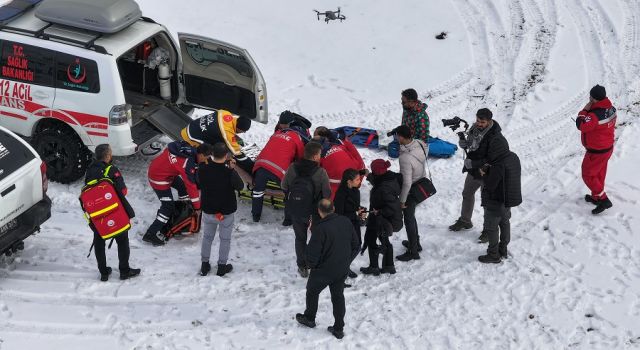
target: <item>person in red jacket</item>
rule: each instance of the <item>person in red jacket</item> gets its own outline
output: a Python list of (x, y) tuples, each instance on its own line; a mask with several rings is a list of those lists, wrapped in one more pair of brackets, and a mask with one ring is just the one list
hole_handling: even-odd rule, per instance
[(157, 156), (151, 163), (148, 170), (148, 181), (161, 202), (161, 206), (157, 213), (156, 218), (143, 237), (143, 241), (148, 242), (155, 246), (165, 245), (165, 237), (161, 230), (169, 220), (174, 210), (173, 196), (171, 191), (171, 187), (178, 191), (179, 200), (191, 200), (194, 210), (199, 211), (201, 206), (199, 189), (197, 183), (197, 164), (204, 162), (213, 154), (211, 145), (205, 143), (200, 145), (197, 149), (192, 147), (185, 141), (176, 141), (168, 144), (166, 149)]
[(608, 162), (613, 152), (614, 140), (614, 133), (617, 116), (617, 110), (606, 96), (606, 91), (603, 86), (597, 85), (590, 90), (590, 100), (579, 113), (576, 122), (576, 126), (581, 132), (581, 139), (586, 151), (582, 164), (582, 178), (592, 194), (585, 195), (585, 201), (595, 204), (596, 208), (592, 210), (592, 214), (598, 214), (613, 206), (605, 191), (605, 181)]
[[(295, 116), (289, 111), (284, 111), (280, 115), (277, 127), (275, 131), (256, 159), (253, 169), (252, 212), (253, 222), (260, 222), (263, 205), (263, 199), (268, 181), (280, 183), (289, 165), (295, 161), (302, 159), (304, 152), (304, 146), (306, 142), (305, 131), (298, 127), (292, 127), (291, 124), (295, 120)], [(285, 212), (285, 223), (287, 220)]]
[(322, 158), (320, 164), (327, 172), (330, 178), (331, 194), (332, 201), (340, 185), (344, 171), (350, 168), (358, 170), (361, 176), (366, 176), (366, 167), (359, 153), (353, 144), (347, 140), (340, 140), (327, 128), (323, 126), (318, 126), (314, 132), (314, 139), (319, 140), (323, 146)]

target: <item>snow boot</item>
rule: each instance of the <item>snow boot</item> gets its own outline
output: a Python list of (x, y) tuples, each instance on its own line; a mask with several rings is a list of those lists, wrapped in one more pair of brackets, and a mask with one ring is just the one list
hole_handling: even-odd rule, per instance
[(357, 274), (353, 271), (350, 269), (349, 268), (348, 277), (351, 278), (357, 278)]
[(313, 320), (309, 319), (306, 315), (298, 313), (297, 315), (296, 313), (296, 320), (301, 324), (305, 326), (310, 328), (314, 328), (316, 325), (315, 320)]
[(370, 275), (379, 276), (381, 271), (380, 270), (378, 267), (368, 266), (370, 267), (361, 267), (360, 270), (362, 274), (366, 275)]
[(108, 281), (109, 277), (110, 276), (112, 272), (112, 268), (111, 267), (107, 267), (106, 269), (106, 273), (101, 273), (101, 275), (100, 280), (104, 282)]
[(231, 264), (218, 264), (218, 267), (216, 275), (221, 277), (228, 273), (232, 271), (233, 267)]
[(208, 262), (202, 262), (201, 266), (200, 275), (203, 276), (207, 276), (211, 269), (210, 263)]
[(342, 339), (344, 337), (344, 333), (343, 330), (339, 330), (333, 327), (334, 326), (329, 326), (327, 329), (328, 331), (338, 339)]
[(143, 241), (150, 243), (154, 246), (161, 246), (165, 244), (166, 243), (165, 239), (158, 237), (164, 235), (160, 234), (155, 234), (148, 232), (143, 236)]
[(259, 222), (261, 218), (261, 215), (257, 214), (252, 214), (253, 223), (254, 222)]
[(308, 269), (305, 267), (298, 267), (298, 271), (299, 275), (303, 278), (308, 278), (309, 276), (309, 269)]
[(597, 203), (596, 208), (592, 210), (592, 214), (596, 215), (602, 213), (603, 211), (612, 207), (612, 202), (607, 198), (597, 201)]
[(591, 195), (587, 194), (586, 194), (584, 198), (586, 202), (596, 205), (598, 204), (598, 201), (594, 199)]
[(120, 279), (123, 280), (129, 279), (135, 277), (139, 275), (141, 271), (141, 269), (130, 268), (128, 271), (123, 273), (122, 271), (120, 274)]
[(414, 253), (409, 250), (408, 249), (405, 253), (398, 256), (396, 256), (396, 259), (400, 261), (407, 262), (413, 260), (419, 260), (420, 258), (419, 254), (418, 253)]
[(462, 221), (461, 219), (458, 219), (454, 224), (449, 226), (449, 230), (453, 231), (457, 231), (471, 229), (473, 226), (473, 224), (469, 222)]
[[(403, 240), (402, 243), (403, 246), (407, 248), (409, 247), (409, 241), (407, 240)], [(418, 243), (418, 247), (417, 251), (420, 252), (422, 251), (422, 247), (419, 241)]]
[(494, 255), (486, 254), (488, 255), (479, 256), (478, 259), (481, 263), (492, 263), (496, 264), (501, 262), (501, 259), (499, 253), (498, 255)]
[(396, 274), (396, 270), (394, 266), (392, 265), (390, 266), (385, 266), (380, 269), (380, 273)]
[(482, 231), (480, 236), (478, 238), (478, 243), (488, 243), (489, 239), (488, 234), (486, 232)]

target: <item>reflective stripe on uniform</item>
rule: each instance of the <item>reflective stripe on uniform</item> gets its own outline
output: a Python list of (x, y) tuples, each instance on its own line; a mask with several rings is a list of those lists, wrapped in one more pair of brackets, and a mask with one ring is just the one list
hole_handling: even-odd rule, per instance
[(168, 219), (163, 218), (159, 215), (157, 215), (156, 220), (157, 220), (163, 223), (167, 223), (168, 221)]
[(150, 183), (158, 185), (170, 185), (171, 183), (172, 182), (164, 181), (157, 181), (150, 178), (148, 179)]
[(265, 159), (259, 159), (254, 163), (257, 164), (263, 163), (272, 167), (276, 169), (276, 170), (284, 175), (285, 174), (285, 170), (284, 170), (279, 166), (273, 162)]
[(341, 180), (337, 179), (339, 180), (335, 179), (330, 179), (329, 182), (335, 184), (340, 184), (341, 182)]
[(160, 201), (173, 201), (173, 198), (171, 197), (160, 197)]

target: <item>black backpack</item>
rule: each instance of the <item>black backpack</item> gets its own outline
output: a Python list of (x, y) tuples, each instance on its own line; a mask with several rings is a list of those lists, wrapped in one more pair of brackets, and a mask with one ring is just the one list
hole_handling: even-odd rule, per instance
[(312, 215), (318, 200), (314, 183), (312, 177), (320, 168), (318, 167), (310, 176), (296, 176), (288, 190), (288, 196), (286, 202), (287, 209), (293, 218), (308, 218)]

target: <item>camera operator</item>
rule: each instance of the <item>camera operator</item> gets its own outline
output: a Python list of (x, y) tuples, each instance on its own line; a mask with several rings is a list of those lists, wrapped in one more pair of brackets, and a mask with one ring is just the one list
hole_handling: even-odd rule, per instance
[[(473, 227), (471, 220), (475, 202), (475, 194), (483, 184), (482, 176), (485, 174), (482, 169), (486, 164), (491, 164), (497, 159), (504, 157), (509, 151), (508, 143), (501, 132), (501, 128), (497, 121), (493, 120), (492, 112), (486, 108), (482, 108), (477, 111), (475, 124), (471, 127), (466, 138), (460, 138), (459, 142), (459, 146), (465, 150), (467, 155), (462, 171), (467, 173), (462, 193), (463, 201), (462, 199), (461, 215), (453, 225), (449, 226), (450, 231), (459, 231), (463, 229), (469, 229)], [(485, 243), (489, 240), (484, 230), (478, 240), (481, 243)]]

